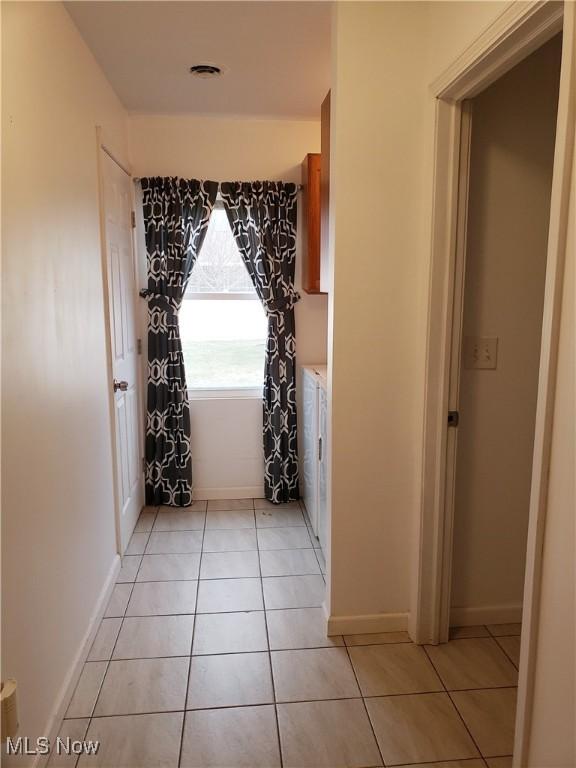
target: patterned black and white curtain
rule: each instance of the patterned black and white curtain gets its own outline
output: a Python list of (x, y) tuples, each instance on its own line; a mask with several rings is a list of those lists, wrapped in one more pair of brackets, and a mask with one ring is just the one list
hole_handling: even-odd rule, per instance
[(298, 475), (296, 396), (296, 358), (294, 304), (300, 298), (294, 287), (297, 207), (296, 185), (278, 182), (221, 183), (220, 191), (231, 228), (243, 259), (268, 318), (268, 331), (264, 383), (263, 435), (265, 462), (265, 494), (267, 499), (277, 504), (299, 499)]
[(190, 416), (178, 319), (178, 314), (189, 277), (203, 241), (218, 190), (217, 182), (155, 177), (141, 179), (147, 258), (148, 288), (140, 294), (148, 298), (148, 376), (147, 380), (146, 463), (146, 504), (152, 505), (189, 506), (192, 501), (192, 467), (190, 449)]

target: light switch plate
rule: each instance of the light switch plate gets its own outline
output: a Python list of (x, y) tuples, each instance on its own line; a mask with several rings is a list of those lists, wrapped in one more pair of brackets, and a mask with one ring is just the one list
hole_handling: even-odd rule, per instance
[(496, 369), (497, 363), (498, 337), (478, 337), (464, 337), (463, 350), (463, 367), (466, 369)]

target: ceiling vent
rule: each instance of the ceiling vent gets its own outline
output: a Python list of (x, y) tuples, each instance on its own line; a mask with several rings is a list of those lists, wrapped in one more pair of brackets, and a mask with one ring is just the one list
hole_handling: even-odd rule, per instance
[(190, 67), (190, 73), (195, 76), (203, 79), (220, 76), (222, 72), (221, 68), (215, 65), (209, 64), (198, 64)]

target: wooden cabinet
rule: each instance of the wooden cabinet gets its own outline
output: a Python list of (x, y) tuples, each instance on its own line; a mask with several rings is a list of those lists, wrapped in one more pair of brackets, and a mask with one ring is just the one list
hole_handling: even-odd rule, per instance
[(329, 286), (329, 261), (330, 257), (329, 242), (329, 198), (330, 176), (330, 93), (329, 91), (322, 104), (321, 111), (321, 141), (320, 202), (321, 214), (320, 237), (320, 291), (327, 294)]
[(307, 155), (302, 164), (302, 199), (303, 213), (302, 217), (303, 275), (303, 290), (311, 294), (328, 293), (329, 235), (330, 121), (330, 94), (329, 92), (321, 107), (321, 153), (312, 153)]
[(307, 293), (314, 294), (320, 293), (320, 172), (321, 158), (319, 153), (310, 153), (305, 158), (302, 164), (302, 202), (303, 210), (301, 220), (302, 224), (303, 288)]

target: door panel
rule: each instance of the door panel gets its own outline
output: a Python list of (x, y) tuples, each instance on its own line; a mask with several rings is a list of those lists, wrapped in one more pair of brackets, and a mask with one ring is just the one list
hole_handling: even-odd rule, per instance
[(139, 449), (138, 432), (139, 428), (138, 419), (138, 401), (136, 387), (132, 387), (126, 394), (124, 399), (126, 404), (127, 441), (128, 449), (128, 475), (129, 487), (133, 488), (138, 479), (140, 462), (138, 461)]
[(124, 337), (123, 333), (124, 325), (122, 314), (122, 286), (121, 259), (119, 250), (114, 241), (109, 241), (108, 244), (111, 282), (110, 286), (111, 292), (111, 296), (113, 340), (113, 352), (115, 361), (124, 358)]
[(127, 446), (128, 444), (128, 426), (126, 416), (126, 397), (117, 398), (115, 403), (116, 419), (116, 433), (117, 454), (119, 462), (119, 490), (121, 509), (123, 510), (129, 497), (130, 484), (128, 474), (129, 463)]
[(108, 301), (110, 316), (110, 339), (113, 380), (123, 384), (113, 392), (114, 402), (115, 457), (120, 543), (121, 553), (125, 551), (144, 501), (143, 482), (140, 458), (141, 446), (139, 415), (139, 363), (137, 349), (135, 312), (137, 287), (132, 239), (131, 210), (131, 178), (106, 152), (101, 151)]
[(135, 272), (132, 255), (132, 251), (130, 250), (123, 254), (122, 265), (126, 270), (126, 274), (123, 278), (124, 298), (123, 306), (125, 310), (125, 320), (124, 324), (125, 334), (125, 349), (128, 354), (133, 354), (136, 350), (135, 309), (135, 286), (137, 285)]

